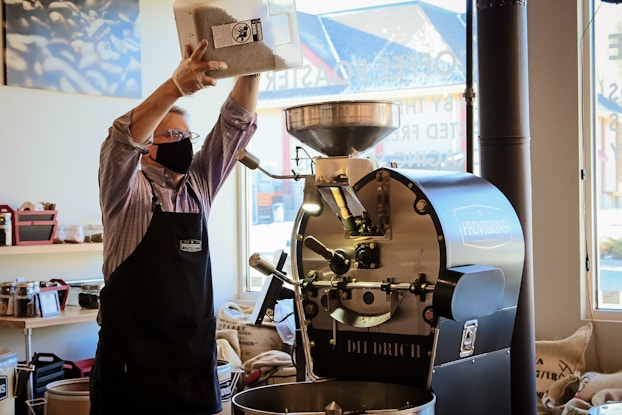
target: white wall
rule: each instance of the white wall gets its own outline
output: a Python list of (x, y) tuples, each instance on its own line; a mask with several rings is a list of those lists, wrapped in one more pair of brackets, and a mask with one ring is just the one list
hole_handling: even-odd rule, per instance
[[(70, 224), (100, 223), (97, 176), (99, 148), (113, 119), (135, 106), (139, 100), (93, 96), (0, 86), (0, 154), (3, 160), (0, 164), (0, 203), (17, 208), (25, 201), (46, 201), (57, 203), (59, 223)], [(140, 1), (142, 48), (143, 97), (147, 95), (172, 73), (181, 58), (173, 12), (173, 0)], [(229, 213), (236, 210), (235, 171), (215, 201), (209, 225), (210, 231), (216, 305), (220, 304), (236, 296), (239, 267), (237, 263), (238, 233), (236, 216)], [(27, 255), (0, 255), (0, 281), (21, 277), (30, 280), (101, 278), (101, 253), (94, 253)], [(84, 323), (62, 328), (34, 329), (33, 351), (53, 352), (68, 360), (82, 359), (94, 355), (97, 324)], [(231, 80), (221, 80), (217, 86), (194, 96), (181, 99), (179, 103), (190, 111), (192, 130), (206, 134), (216, 119), (218, 111), (232, 84)], [(21, 360), (25, 356), (21, 330), (0, 329), (0, 347), (8, 347), (16, 351)]]

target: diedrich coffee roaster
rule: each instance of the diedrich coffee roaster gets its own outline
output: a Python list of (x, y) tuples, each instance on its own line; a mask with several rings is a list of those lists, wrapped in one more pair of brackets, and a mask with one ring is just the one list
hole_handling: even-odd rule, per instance
[(296, 346), (304, 357), (296, 366), (304, 372), (304, 381), (256, 388), (238, 393), (233, 399), (234, 410), (248, 415), (315, 412), (328, 414), (382, 412), (452, 415), (459, 414), (497, 415), (511, 413), (510, 349), (525, 255), (522, 227), (512, 205), (494, 185), (471, 173), (401, 169), (395, 166), (381, 167), (373, 159), (360, 157), (360, 153), (382, 141), (399, 126), (399, 104), (381, 101), (340, 101), (291, 107), (284, 111), (288, 133), (327, 157), (315, 157), (313, 182), (321, 197), (321, 209), (313, 214), (301, 207), (295, 221), (291, 239), (291, 277), (266, 265), (264, 259), (251, 256), (251, 264), (294, 285), (300, 339)]

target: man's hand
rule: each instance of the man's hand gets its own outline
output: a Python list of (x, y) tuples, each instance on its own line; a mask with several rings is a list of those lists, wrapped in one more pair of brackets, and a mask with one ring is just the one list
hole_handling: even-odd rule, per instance
[(199, 44), (197, 48), (193, 51), (190, 45), (185, 45), (184, 58), (172, 74), (172, 79), (179, 90), (182, 96), (190, 95), (206, 87), (216, 85), (216, 79), (205, 75), (205, 71), (212, 70), (227, 69), (227, 63), (219, 61), (202, 61), (202, 57), (206, 50), (208, 43), (204, 38)]

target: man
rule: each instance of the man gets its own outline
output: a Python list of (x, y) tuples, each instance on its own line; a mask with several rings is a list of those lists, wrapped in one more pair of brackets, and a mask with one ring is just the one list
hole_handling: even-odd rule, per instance
[(100, 294), (100, 331), (96, 362), (91, 374), (91, 414), (212, 414), (221, 411), (220, 389), (218, 382), (212, 284), (207, 236), (207, 218), (214, 197), (235, 164), (234, 154), (237, 149), (246, 146), (256, 129), (256, 109), (259, 81), (257, 75), (239, 77), (221, 109), (219, 119), (193, 158), (192, 141), (196, 135), (190, 132), (184, 112), (174, 105), (179, 98), (216, 84), (214, 79), (205, 75), (205, 70), (226, 69), (226, 63), (217, 61), (201, 61), (208, 44), (204, 39), (194, 51), (187, 47), (186, 56), (171, 77), (134, 109), (115, 120), (101, 149), (99, 177), (101, 206), (105, 231), (103, 272), (106, 283)]

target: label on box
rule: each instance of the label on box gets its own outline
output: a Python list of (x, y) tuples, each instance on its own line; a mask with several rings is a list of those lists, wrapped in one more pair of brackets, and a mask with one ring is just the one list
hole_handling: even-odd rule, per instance
[(263, 40), (263, 36), (261, 19), (254, 19), (250, 20), (242, 21), (212, 27), (212, 32), (214, 40), (214, 47), (215, 49), (243, 44), (251, 43)]

